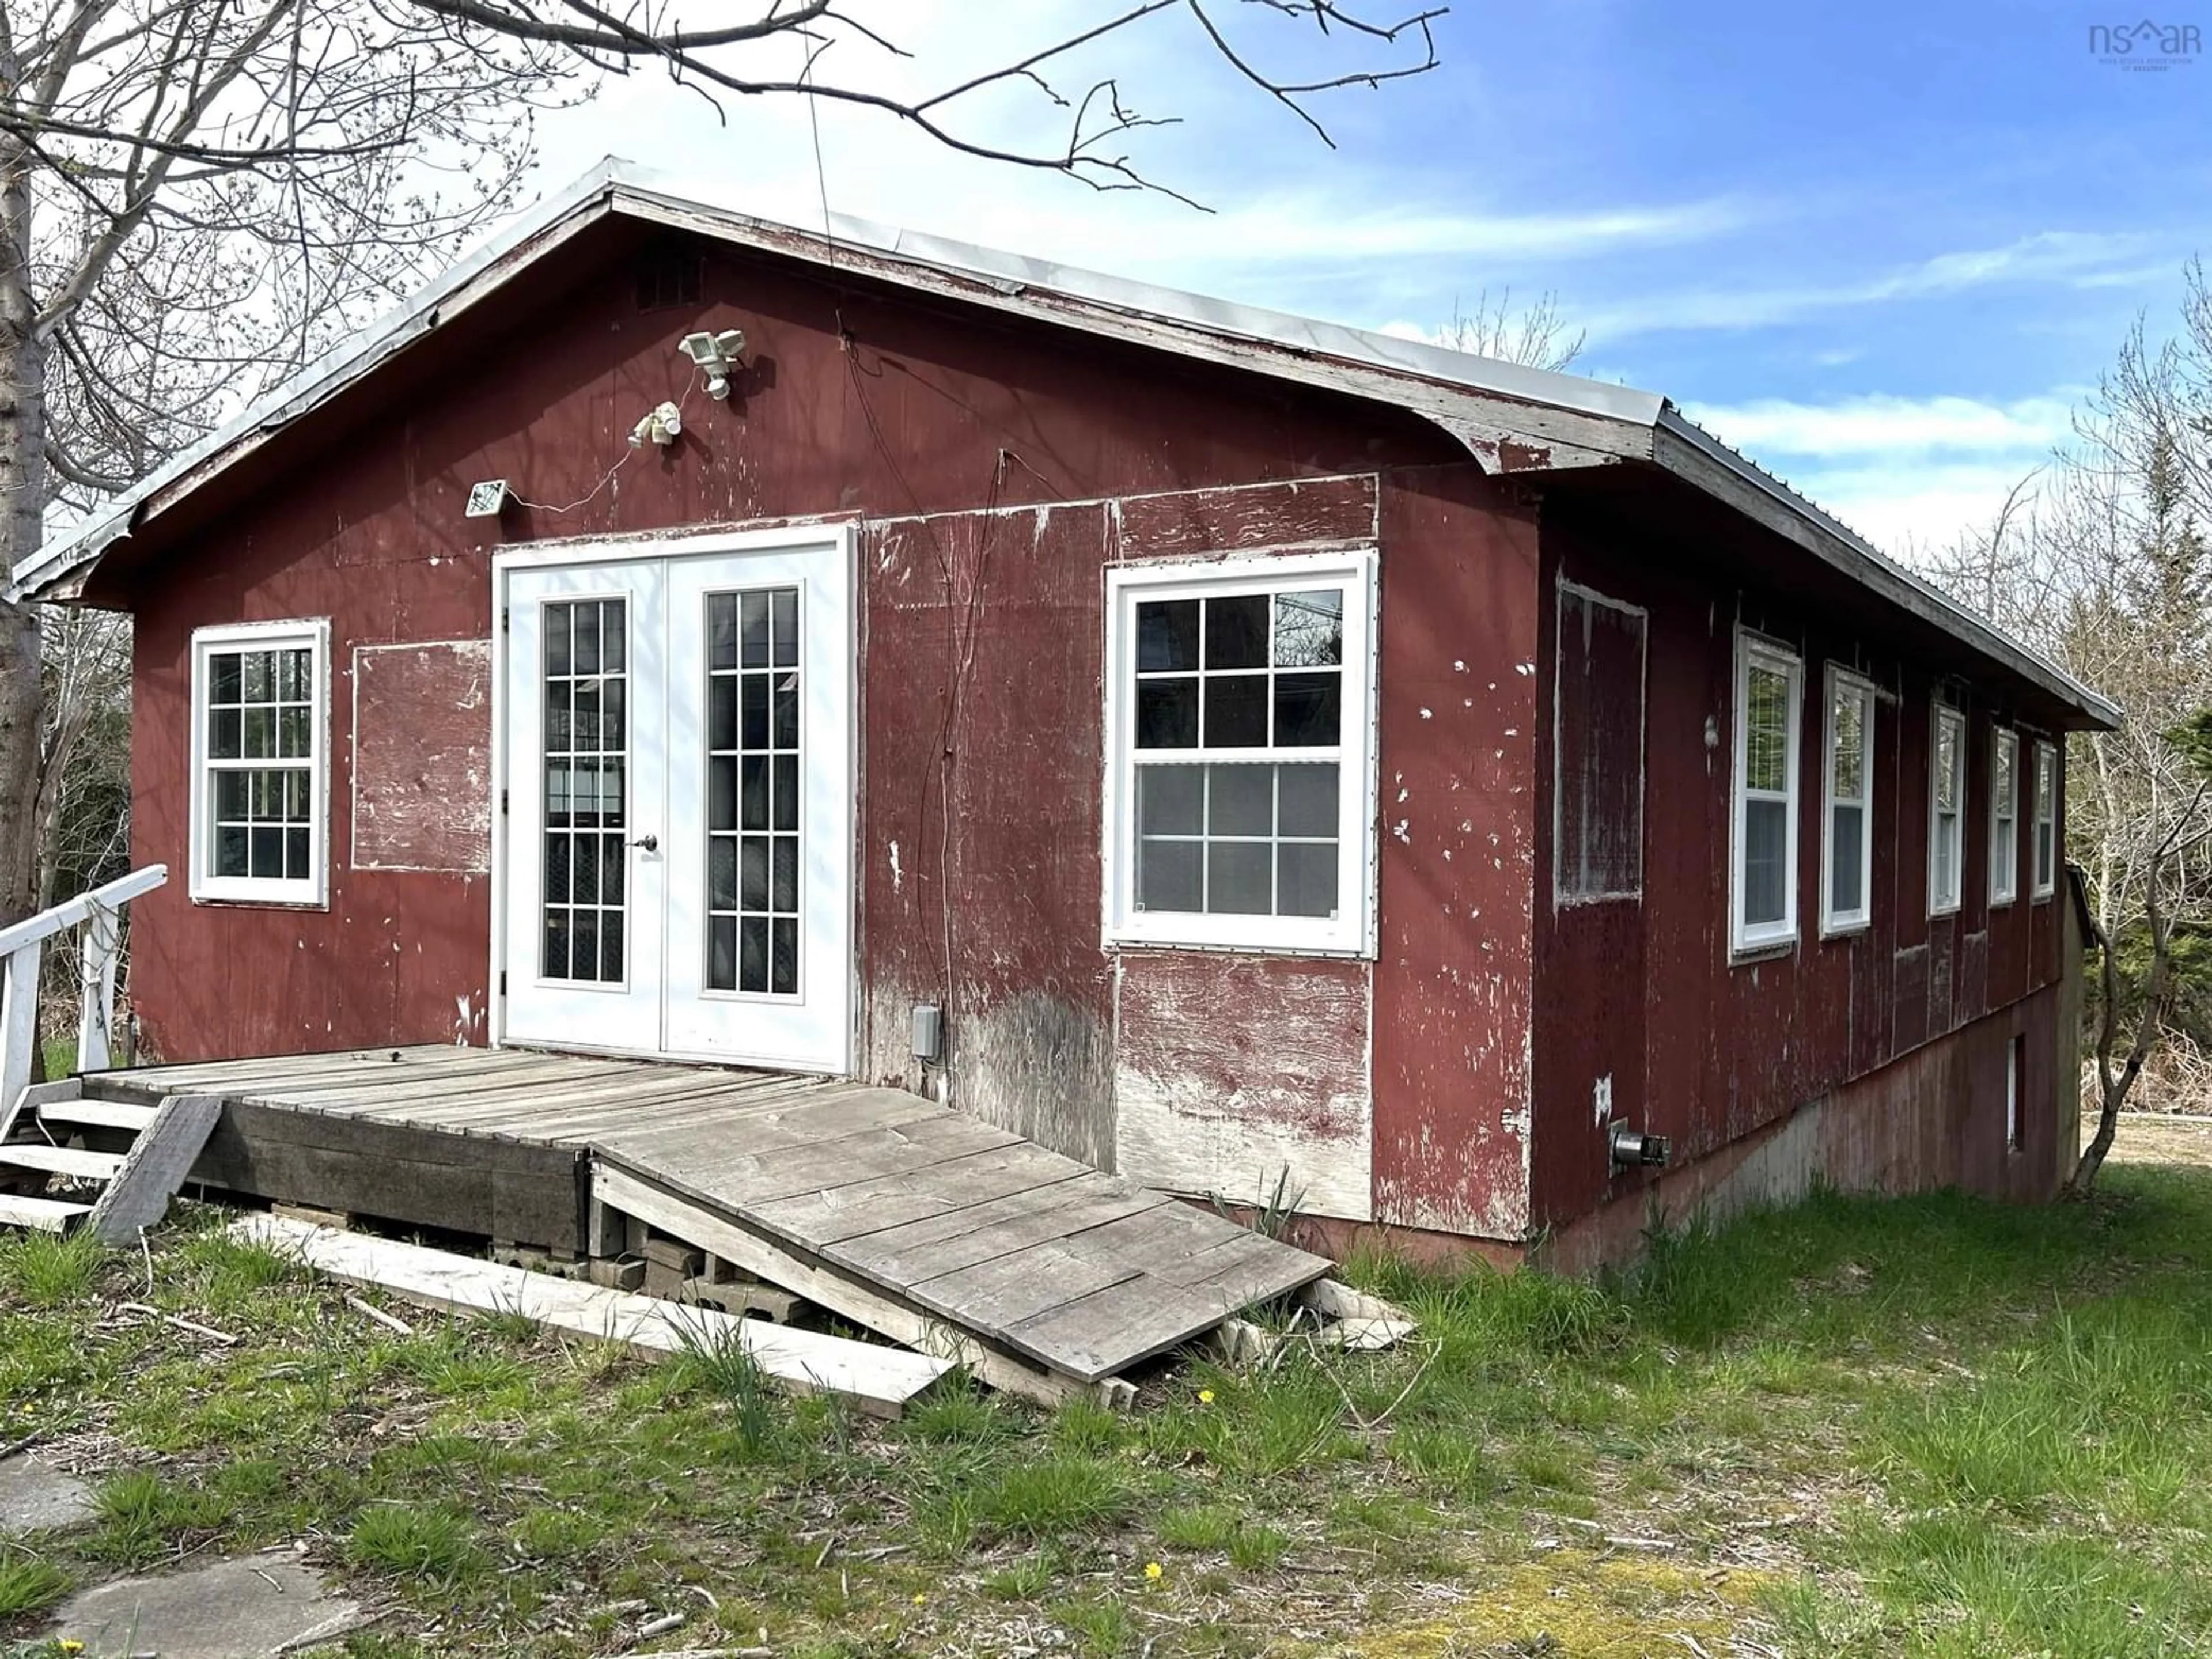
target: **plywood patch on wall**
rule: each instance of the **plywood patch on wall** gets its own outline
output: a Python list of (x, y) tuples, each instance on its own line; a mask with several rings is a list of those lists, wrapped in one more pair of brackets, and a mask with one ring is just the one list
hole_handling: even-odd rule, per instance
[(1377, 480), (1372, 473), (1123, 497), (1115, 503), (1115, 557), (1121, 560), (1202, 557), (1232, 552), (1369, 544), (1376, 538)]
[(1115, 1054), (1115, 1168), (1130, 1179), (1167, 1189), (1248, 1204), (1269, 1199), (1287, 1170), (1284, 1193), (1308, 1213), (1363, 1221), (1371, 1218), (1371, 1097), (1369, 1082), (1370, 973), (1364, 963), (1204, 954), (1130, 952), (1120, 961)]
[(491, 819), (491, 645), (488, 639), (359, 647), (354, 652), (352, 864), (354, 869), (476, 873), (489, 870)]

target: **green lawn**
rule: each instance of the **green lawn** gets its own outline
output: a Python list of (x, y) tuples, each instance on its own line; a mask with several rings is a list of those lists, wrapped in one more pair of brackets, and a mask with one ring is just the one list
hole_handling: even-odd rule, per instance
[[(680, 1610), (687, 1621), (651, 1647), (764, 1646), (782, 1656), (1012, 1653), (1443, 1656), (2148, 1656), (2212, 1650), (2212, 1172), (2129, 1166), (2094, 1205), (2018, 1210), (1949, 1196), (1887, 1202), (1834, 1199), (1664, 1243), (1634, 1280), (1601, 1285), (1482, 1273), (1450, 1280), (1368, 1263), (1352, 1275), (1422, 1319), (1420, 1340), (1396, 1353), (1354, 1358), (1293, 1341), (1271, 1367), (1236, 1372), (1192, 1363), (1157, 1378), (1131, 1416), (1076, 1407), (1050, 1416), (949, 1387), (890, 1426), (767, 1395), (745, 1365), (706, 1352), (657, 1368), (501, 1320), (452, 1323), (400, 1308), (417, 1334), (402, 1338), (265, 1255), (226, 1243), (210, 1212), (185, 1215), (145, 1261), (34, 1237), (0, 1246), (0, 1445), (35, 1431), (58, 1457), (100, 1471), (98, 1520), (77, 1532), (0, 1542), (0, 1650), (72, 1583), (300, 1537), (327, 1567), (394, 1610), (354, 1654), (616, 1652), (641, 1620)], [(118, 1310), (141, 1298), (238, 1336), (228, 1346)]]

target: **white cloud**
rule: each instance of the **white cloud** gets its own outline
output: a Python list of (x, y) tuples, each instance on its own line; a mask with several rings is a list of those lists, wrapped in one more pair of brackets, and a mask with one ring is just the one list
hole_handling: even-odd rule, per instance
[(2124, 286), (2164, 274), (2161, 268), (2143, 264), (2139, 258), (2153, 239), (2138, 233), (2051, 232), (2035, 234), (1997, 248), (1948, 252), (1851, 283), (1750, 289), (1700, 289), (1650, 296), (1590, 313), (1584, 320), (1593, 337), (1609, 338), (1670, 330), (1744, 330), (1792, 322), (1823, 312), (1958, 294), (1999, 283), (2048, 283), (2078, 289)]
[(1732, 405), (1687, 404), (1684, 412), (1729, 444), (1742, 449), (1885, 549), (1900, 554), (1917, 545), (1938, 547), (1991, 520), (2009, 491), (2070, 436), (2073, 404), (2065, 387), (2004, 403), (1954, 395), (1911, 398), (1871, 393), (1819, 403), (1765, 398)]
[(2070, 433), (2073, 404), (2065, 396), (2051, 394), (2000, 403), (1947, 394), (1916, 398), (1876, 393), (1820, 403), (1765, 398), (1733, 405), (1688, 404), (1684, 412), (1730, 443), (1753, 453), (1823, 458), (1952, 452), (1975, 454), (2038, 455), (2065, 440)]

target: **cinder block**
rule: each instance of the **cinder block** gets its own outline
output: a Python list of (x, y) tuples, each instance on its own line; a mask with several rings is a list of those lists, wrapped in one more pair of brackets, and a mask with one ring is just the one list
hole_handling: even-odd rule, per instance
[(704, 1251), (683, 1241), (656, 1234), (647, 1241), (643, 1254), (647, 1261), (673, 1270), (682, 1278), (696, 1277), (703, 1273), (706, 1259)]
[(642, 1259), (625, 1256), (616, 1258), (594, 1258), (588, 1263), (587, 1274), (591, 1282), (602, 1287), (628, 1292), (640, 1291), (644, 1283), (648, 1264)]
[(804, 1299), (788, 1291), (753, 1281), (737, 1279), (717, 1281), (702, 1274), (683, 1281), (675, 1299), (737, 1316), (755, 1317), (785, 1324), (791, 1323), (796, 1312), (804, 1305)]

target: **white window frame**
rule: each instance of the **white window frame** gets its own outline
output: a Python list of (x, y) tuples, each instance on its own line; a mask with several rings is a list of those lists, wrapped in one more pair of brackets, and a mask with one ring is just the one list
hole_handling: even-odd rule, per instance
[[(1376, 837), (1376, 558), (1372, 548), (1346, 552), (1113, 566), (1106, 573), (1103, 942), (1108, 946), (1188, 946), (1320, 956), (1373, 956), (1375, 950)], [(1176, 753), (1194, 765), (1207, 762), (1333, 760), (1339, 764), (1338, 915), (1330, 918), (1139, 911), (1134, 903), (1134, 661), (1137, 603), (1263, 592), (1295, 591), (1326, 584), (1346, 589), (1340, 740), (1334, 749), (1191, 750)]]
[[(2031, 897), (2036, 902), (2049, 901), (2055, 892), (2059, 857), (2057, 837), (2058, 794), (2060, 781), (2056, 746), (2040, 739), (2031, 745), (2032, 763), (2029, 817), (2030, 827)], [(2047, 872), (2043, 864), (2043, 831), (2050, 831), (2050, 861)], [(2042, 787), (2047, 771), (2049, 779), (2048, 814), (2044, 813), (2045, 792)]]
[[(1826, 670), (1823, 721), (1824, 744), (1821, 881), (1821, 936), (1836, 937), (1867, 931), (1871, 923), (1875, 721), (1878, 701), (1875, 685), (1865, 678), (1832, 664)], [(1834, 903), (1834, 813), (1839, 805), (1856, 805), (1861, 813), (1859, 905), (1852, 910), (1838, 909)], [(1836, 784), (1836, 707), (1839, 697), (1848, 694), (1861, 705), (1861, 793), (1855, 802), (1838, 799)]]
[[(1932, 701), (1929, 752), (1928, 872), (1929, 914), (1930, 919), (1956, 914), (1961, 908), (1964, 889), (1963, 867), (1968, 805), (1967, 775), (1968, 723), (1964, 708), (1937, 697)], [(1954, 829), (1955, 845), (1951, 863), (1951, 885), (1948, 892), (1938, 890), (1938, 843), (1942, 830), (1937, 766), (1942, 750), (1941, 732), (1947, 721), (1956, 725), (1958, 736), (1954, 745), (1956, 820)]]
[[(2011, 727), (1993, 726), (1990, 756), (1990, 902), (1993, 908), (2009, 906), (2018, 897), (2019, 879), (2021, 776), (2018, 732)], [(2012, 794), (2008, 812), (1998, 793), (1998, 781), (2006, 772), (2000, 761), (2008, 753), (2011, 762), (2009, 771)]]
[[(1729, 877), (1731, 953), (1737, 957), (1763, 956), (1794, 944), (1798, 936), (1799, 826), (1802, 804), (1801, 785), (1804, 667), (1801, 655), (1761, 635), (1738, 629), (1734, 689), (1734, 751), (1731, 778), (1731, 830)], [(1779, 921), (1749, 923), (1745, 920), (1744, 854), (1748, 796), (1747, 786), (1748, 679), (1753, 665), (1785, 675), (1788, 687), (1787, 788), (1780, 797), (1762, 791), (1762, 799), (1780, 799), (1785, 803), (1784, 915)]]
[[(329, 835), (331, 685), (329, 619), (315, 618), (206, 627), (195, 630), (191, 641), (189, 716), (191, 722), (188, 836), (189, 895), (191, 901), (327, 908), (331, 857)], [(209, 871), (212, 844), (210, 820), (213, 802), (210, 780), (216, 767), (208, 748), (209, 659), (218, 653), (303, 648), (309, 650), (312, 682), (310, 777), (310, 876), (296, 879), (216, 876)]]

